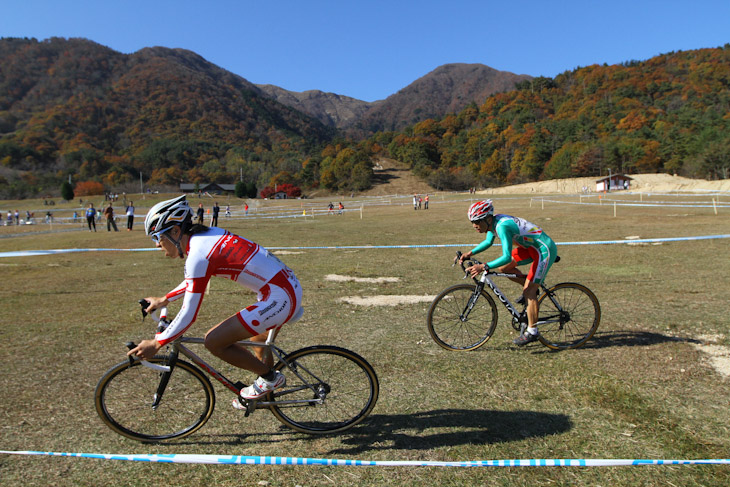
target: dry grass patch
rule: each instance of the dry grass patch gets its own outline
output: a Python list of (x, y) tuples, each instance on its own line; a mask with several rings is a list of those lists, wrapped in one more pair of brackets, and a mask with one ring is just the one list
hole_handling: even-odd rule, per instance
[[(463, 460), (529, 458), (726, 458), (730, 447), (730, 383), (712, 367), (698, 345), (708, 336), (727, 335), (727, 291), (730, 287), (730, 261), (725, 240), (670, 242), (659, 246), (598, 245), (559, 246), (562, 260), (551, 269), (548, 282), (576, 281), (591, 287), (602, 304), (602, 323), (595, 338), (584, 349), (555, 353), (538, 344), (519, 349), (510, 344), (514, 334), (504, 313), (494, 337), (483, 347), (467, 354), (444, 351), (431, 341), (424, 322), (430, 299), (447, 286), (461, 281), (461, 272), (450, 266), (455, 248), (311, 250), (280, 255), (304, 284), (304, 319), (284, 329), (277, 341), (286, 351), (316, 344), (340, 345), (362, 354), (374, 367), (381, 381), (381, 396), (371, 417), (347, 434), (314, 438), (284, 429), (267, 410), (257, 411), (248, 418), (229, 407), (228, 392), (215, 385), (218, 403), (210, 423), (186, 441), (145, 446), (117, 436), (102, 424), (93, 408), (93, 388), (106, 369), (124, 359), (124, 341), (152, 336), (151, 323), (141, 323), (137, 298), (170, 290), (183, 279), (182, 264), (153, 252), (98, 252), (3, 259), (0, 321), (3, 423), (0, 436), (3, 449), (124, 453), (184, 453), (355, 458), (385, 460)], [(147, 485), (163, 481), (182, 486), (217, 485), (393, 485), (683, 485), (724, 486), (730, 484), (730, 467), (522, 468), (474, 469), (188, 466), (1, 456), (0, 475), (3, 485)], [(463, 218), (469, 203), (467, 195), (434, 195), (429, 211), (415, 211), (408, 204), (369, 208), (334, 218), (230, 221), (225, 227), (269, 247), (454, 244), (465, 251), (481, 239)], [(610, 206), (530, 205), (530, 196), (496, 196), (498, 211), (524, 217), (540, 225), (557, 241), (618, 240), (628, 235), (656, 238), (730, 233), (730, 219), (707, 208), (687, 209), (692, 223), (668, 215), (677, 209), (623, 207), (616, 219)], [(150, 248), (152, 243), (140, 232), (74, 232), (0, 238), (0, 251), (59, 248)], [(215, 279), (190, 335), (198, 335), (256, 299), (228, 280)], [(344, 296), (413, 296), (417, 302), (367, 307), (337, 300)], [(399, 281), (327, 280), (328, 274), (374, 280), (386, 275)], [(221, 367), (231, 378), (251, 379), (246, 373)], [(516, 285), (500, 285), (511, 299), (520, 292)], [(715, 338), (705, 344), (726, 346), (727, 338)], [(294, 207), (302, 202), (275, 202)]]

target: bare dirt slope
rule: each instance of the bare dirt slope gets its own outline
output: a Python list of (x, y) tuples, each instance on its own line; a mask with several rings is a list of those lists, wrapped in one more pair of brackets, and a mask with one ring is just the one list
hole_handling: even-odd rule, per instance
[[(730, 192), (730, 180), (711, 181), (702, 179), (692, 179), (666, 174), (629, 174), (633, 181), (629, 190), (643, 192), (661, 192), (684, 191), (690, 192), (717, 191)], [(529, 183), (484, 190), (478, 193), (485, 194), (544, 193), (581, 193), (584, 187), (593, 192), (596, 188), (596, 177), (585, 178), (559, 179)]]
[(374, 171), (374, 177), (373, 186), (370, 190), (363, 192), (364, 195), (371, 196), (418, 194), (434, 193), (436, 191), (421, 179), (414, 175), (410, 169), (406, 165), (391, 159), (385, 158), (380, 158), (377, 162)]
[[(376, 166), (374, 185), (371, 189), (362, 194), (372, 196), (403, 194), (424, 194), (436, 192), (433, 188), (412, 173), (407, 166), (392, 159), (380, 158)], [(692, 179), (666, 174), (629, 174), (633, 180), (630, 190), (641, 192), (694, 192), (713, 191), (730, 192), (730, 180), (713, 181), (702, 179)], [(585, 187), (593, 193), (596, 188), (596, 177), (559, 179), (535, 182), (482, 190), (479, 194), (505, 194), (554, 193), (581, 193)]]

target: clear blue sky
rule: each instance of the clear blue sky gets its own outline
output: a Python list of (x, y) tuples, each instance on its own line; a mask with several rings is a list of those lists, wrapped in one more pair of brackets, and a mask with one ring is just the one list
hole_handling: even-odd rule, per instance
[(441, 0), (398, 1), (364, 0), (304, 1), (194, 0), (6, 0), (0, 8), (0, 37), (83, 37), (126, 54), (146, 47), (159, 46), (192, 50), (217, 65), (258, 84), (273, 84), (294, 92), (316, 89), (370, 101), (386, 98), (441, 65), (449, 63), (481, 63), (499, 70), (535, 76), (553, 76), (580, 66), (645, 59), (672, 51), (721, 46), (730, 42), (730, 0), (557, 0), (553, 1), (513, 0), (491, 1)]

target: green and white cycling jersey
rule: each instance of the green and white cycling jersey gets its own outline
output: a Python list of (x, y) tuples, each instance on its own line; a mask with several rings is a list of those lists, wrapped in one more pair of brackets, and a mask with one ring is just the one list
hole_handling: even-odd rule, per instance
[(496, 214), (493, 221), (493, 230), (488, 231), (484, 240), (472, 250), (472, 254), (480, 253), (493, 245), (495, 237), (499, 237), (502, 244), (502, 255), (486, 264), (491, 268), (500, 267), (510, 263), (514, 257), (519, 263), (525, 254), (521, 252), (512, 253), (514, 244), (524, 249), (535, 249), (539, 256), (536, 263), (540, 269), (538, 277), (542, 280), (548, 269), (554, 262), (557, 256), (557, 247), (554, 241), (538, 226), (522, 218), (501, 214)]

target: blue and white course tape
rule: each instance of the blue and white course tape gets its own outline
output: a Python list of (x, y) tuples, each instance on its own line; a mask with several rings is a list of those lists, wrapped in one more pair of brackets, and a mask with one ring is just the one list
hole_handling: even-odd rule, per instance
[[(284, 247), (266, 246), (270, 250), (322, 250), (385, 249), (445, 248), (472, 248), (474, 243), (467, 244), (434, 244), (412, 245), (376, 245), (310, 246)], [(642, 239), (565, 242), (559, 242), (557, 246), (588, 245), (622, 244), (655, 243), (717, 239), (725, 239), (730, 238), (730, 233), (717, 235)], [(135, 248), (131, 249), (109, 248), (96, 248), (80, 249), (69, 249), (27, 250), (0, 252), (0, 258), (7, 257), (20, 257), (85, 252), (103, 252), (108, 251), (121, 252), (125, 251), (132, 252), (154, 251), (158, 248)], [(500, 246), (499, 242), (493, 246)]]
[(667, 459), (521, 459), (499, 460), (457, 461), (393, 461), (288, 457), (195, 454), (112, 454), (27, 451), (0, 451), (1, 454), (68, 457), (94, 459), (159, 463), (238, 465), (286, 465), (309, 466), (366, 466), (431, 467), (580, 467), (670, 465), (730, 465), (730, 459), (705, 459), (689, 460)]

